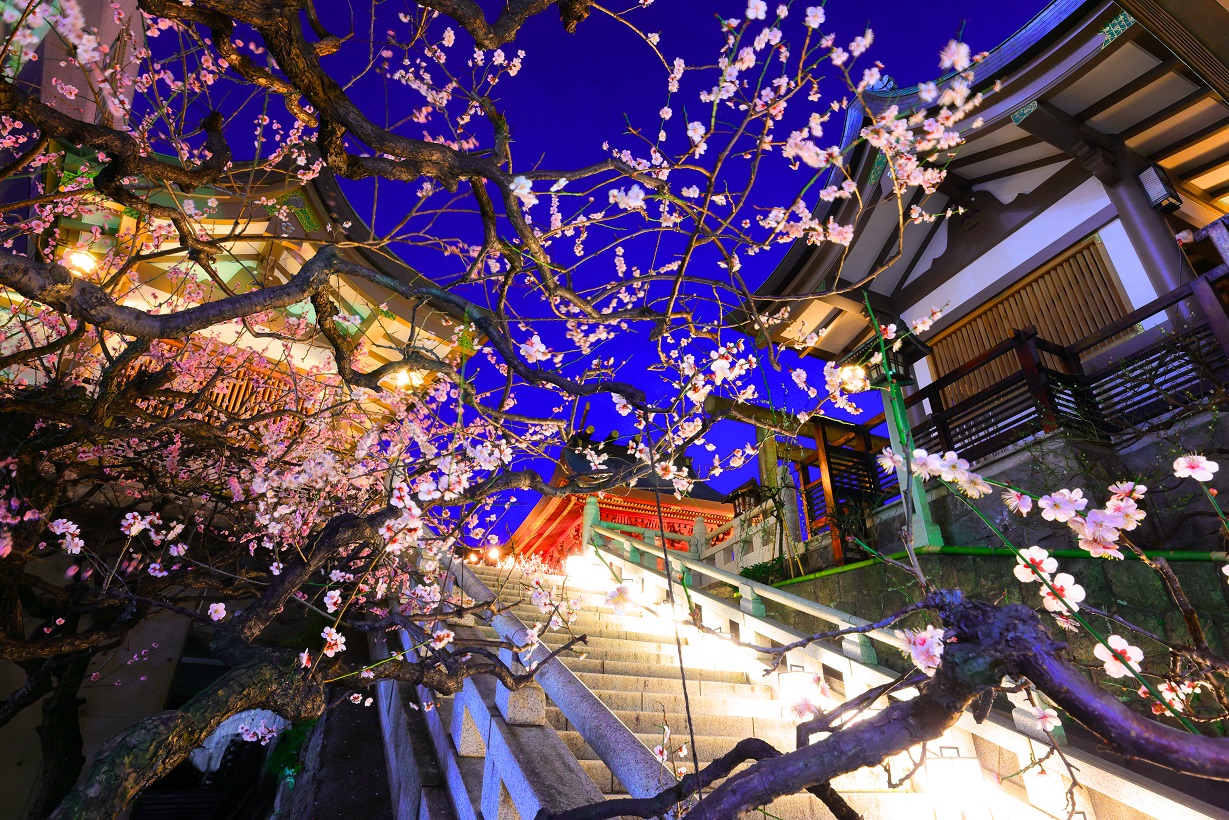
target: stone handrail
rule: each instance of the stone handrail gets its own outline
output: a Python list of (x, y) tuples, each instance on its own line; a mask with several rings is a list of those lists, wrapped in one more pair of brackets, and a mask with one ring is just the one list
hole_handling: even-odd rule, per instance
[[(608, 767), (633, 798), (654, 796), (666, 786), (675, 782), (674, 776), (622, 721), (570, 670), (557, 658), (546, 662), (550, 650), (538, 643), (526, 665), (540, 664), (535, 676), (537, 682), (575, 729)], [(494, 601), (496, 596), (465, 564), (458, 561), (452, 564), (450, 572), (464, 593), (475, 601)], [(506, 610), (493, 618), (491, 624), (501, 638), (522, 644), (530, 631), (519, 618)]]
[[(718, 568), (678, 551), (670, 550), (669, 560), (694, 573), (736, 586), (744, 600), (743, 611), (757, 615), (763, 615), (762, 600), (770, 600), (794, 610), (817, 618), (839, 628), (864, 626), (871, 622), (776, 588)], [(652, 553), (656, 556), (664, 555), (661, 548), (599, 525), (593, 528), (593, 532), (608, 538), (621, 541), (642, 551)], [(905, 648), (905, 642), (888, 630), (876, 630), (865, 634), (873, 639), (899, 649)]]

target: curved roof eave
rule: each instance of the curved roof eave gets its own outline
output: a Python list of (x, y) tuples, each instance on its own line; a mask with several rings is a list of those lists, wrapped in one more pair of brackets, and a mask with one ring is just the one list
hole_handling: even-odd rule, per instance
[[(974, 90), (990, 88), (1036, 56), (1062, 34), (1082, 20), (1087, 10), (1114, 5), (1104, 0), (1054, 0), (1026, 24), (993, 50), (979, 65)], [(756, 293), (768, 301), (783, 282), (793, 281), (817, 250), (803, 240), (796, 240)], [(866, 152), (856, 157), (854, 148), (866, 116), (861, 100), (848, 107), (840, 144), (851, 166), (873, 161)], [(904, 89), (878, 92), (871, 91), (863, 92), (862, 98), (872, 111), (881, 111), (892, 105), (909, 110), (921, 102), (917, 95), (918, 85)], [(831, 203), (820, 203), (813, 213), (814, 218), (823, 221), (835, 215), (843, 200), (836, 200)], [(833, 168), (826, 184), (830, 184), (838, 169)], [(1009, 117), (1009, 111), (995, 118)], [(947, 74), (941, 79), (946, 80), (955, 74)]]

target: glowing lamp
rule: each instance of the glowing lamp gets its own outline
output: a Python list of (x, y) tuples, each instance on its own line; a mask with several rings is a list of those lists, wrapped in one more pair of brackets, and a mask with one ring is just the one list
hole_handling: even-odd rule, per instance
[(87, 252), (78, 250), (68, 253), (65, 257), (65, 264), (73, 271), (82, 275), (87, 274), (93, 271), (97, 263), (94, 257)]
[(924, 791), (932, 795), (934, 800), (936, 820), (992, 820), (993, 793), (986, 783), (980, 761), (975, 757), (962, 757), (945, 753), (938, 756), (928, 756), (923, 766), (920, 778)]
[(497, 561), (500, 559), (501, 555), (500, 549), (497, 547), (493, 547), (487, 551), (487, 557), (492, 561)]
[(906, 340), (901, 350), (894, 350), (895, 342), (891, 340), (885, 342), (886, 355), (881, 358), (878, 338), (872, 338), (857, 348), (844, 359), (846, 363), (838, 371), (845, 392), (856, 392), (851, 386), (860, 385), (864, 388), (868, 381), (871, 387), (880, 388), (887, 386), (892, 377), (900, 385), (915, 384), (910, 368), (910, 359), (906, 357), (906, 351), (915, 352), (923, 348), (911, 334)]
[(411, 386), (416, 387), (421, 386), (424, 381), (422, 374), (417, 371), (405, 370), (401, 370), (396, 377), (396, 385), (399, 389)]

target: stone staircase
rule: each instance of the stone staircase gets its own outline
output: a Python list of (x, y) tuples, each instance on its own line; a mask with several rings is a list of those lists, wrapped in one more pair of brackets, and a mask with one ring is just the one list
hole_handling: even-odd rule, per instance
[[(670, 749), (676, 750), (686, 742), (687, 754), (672, 756), (668, 765), (694, 771), (674, 630), (668, 620), (653, 613), (617, 615), (604, 601), (604, 592), (567, 585), (566, 597), (583, 601), (580, 617), (571, 625), (572, 633), (588, 635), (587, 642), (559, 658), (650, 750), (663, 743), (665, 725), (670, 728)], [(693, 626), (680, 626), (696, 753), (701, 768), (728, 751), (743, 737), (757, 737), (786, 752), (795, 748), (795, 721), (789, 706), (778, 699), (776, 690), (762, 675), (763, 666), (748, 653), (700, 634)], [(609, 797), (627, 796), (617, 778), (552, 702), (547, 702), (547, 720), (603, 794)], [(522, 600), (511, 609), (528, 626), (548, 618), (529, 602), (525, 579), (506, 570), (475, 566), (474, 573), (492, 590), (504, 588), (503, 601), (514, 601), (523, 590)], [(765, 809), (765, 816), (793, 820), (832, 817), (819, 801), (806, 793), (779, 799)], [(553, 650), (569, 640), (566, 630), (545, 633), (541, 641)], [(478, 626), (486, 638), (497, 637), (493, 628)]]
[[(900, 636), (877, 632), (814, 644), (790, 654), (790, 670), (768, 675), (755, 653), (679, 622), (692, 723), (689, 728), (675, 640), (677, 614), (662, 602), (667, 580), (641, 546), (623, 555), (608, 547), (568, 568), (570, 576), (543, 579), (560, 590), (557, 598), (578, 600), (578, 617), (568, 630), (548, 631), (531, 654), (540, 667), (534, 685), (511, 692), (486, 675), (467, 679), (461, 692), (442, 698), (423, 687), (384, 681), (376, 686), (397, 818), (470, 820), (525, 820), (622, 795), (649, 797), (675, 782), (672, 770), (702, 768), (746, 737), (760, 738), (785, 753), (796, 747), (793, 701), (821, 673), (830, 687), (832, 703), (892, 680), (896, 673), (878, 663), (878, 651), (900, 651)], [(882, 767), (865, 768), (832, 780), (833, 787), (867, 820), (1051, 820), (1068, 816), (1068, 796), (1075, 797), (1077, 815), (1092, 820), (1205, 820), (1229, 816), (1219, 809), (1070, 745), (1063, 754), (1081, 773), (1075, 784), (1060, 769), (1028, 765), (1048, 755), (1052, 738), (1038, 733), (1019, 707), (1010, 716), (993, 712), (980, 723), (968, 714), (940, 738), (888, 762), (894, 778), (916, 773), (894, 789)], [(782, 645), (807, 634), (766, 615), (765, 599), (791, 614), (838, 626), (854, 625), (854, 616), (717, 569), (683, 554), (673, 559), (693, 576), (691, 595), (705, 627), (758, 643)], [(524, 641), (526, 630), (549, 617), (532, 604), (529, 579), (507, 569), (455, 564), (449, 579), (476, 600), (498, 599), (510, 607), (487, 624), (473, 618), (451, 624), (458, 637)], [(832, 816), (818, 799), (804, 793), (787, 796), (759, 810), (765, 818), (828, 820)], [(617, 614), (604, 603), (616, 573), (640, 602), (630, 614)], [(388, 645), (373, 640), (375, 657), (413, 648), (404, 632)], [(431, 750), (411, 749), (410, 713), (423, 727)], [(548, 651), (583, 633), (588, 640), (547, 663)], [(674, 751), (685, 742), (689, 748), (662, 765), (651, 750), (662, 744)], [(737, 601), (704, 586), (707, 579), (739, 588)], [(625, 536), (598, 524), (591, 531), (612, 540)], [(514, 664), (512, 651), (499, 650), (504, 663)], [(888, 698), (910, 698), (909, 690), (899, 690)]]

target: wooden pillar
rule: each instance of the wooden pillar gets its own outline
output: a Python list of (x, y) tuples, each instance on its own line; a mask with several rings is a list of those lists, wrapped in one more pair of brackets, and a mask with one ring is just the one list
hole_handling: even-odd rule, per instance
[(1057, 410), (1048, 377), (1042, 370), (1036, 343), (1036, 329), (1031, 326), (1025, 330), (1015, 330), (1016, 351), (1026, 383), (1033, 398), (1040, 410), (1043, 430), (1049, 433), (1059, 427)]
[(825, 496), (833, 559), (836, 564), (843, 564), (843, 546), (841, 534), (835, 519), (836, 502), (828, 457), (826, 439), (821, 419), (816, 418), (812, 423), (816, 442), (817, 466), (820, 471), (823, 491)]

